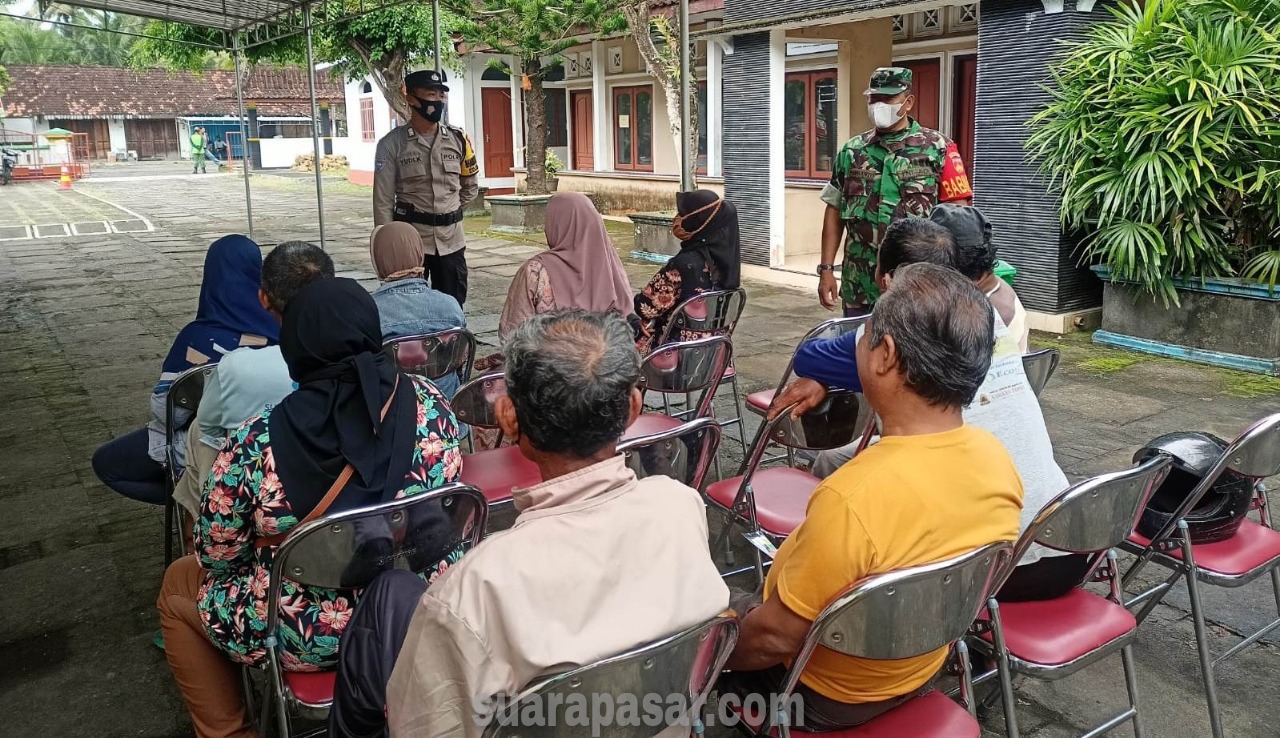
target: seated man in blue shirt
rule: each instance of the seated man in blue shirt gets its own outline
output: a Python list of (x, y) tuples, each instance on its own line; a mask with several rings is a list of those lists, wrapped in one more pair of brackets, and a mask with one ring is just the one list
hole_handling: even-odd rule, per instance
[[(1022, 368), (1020, 336), (1010, 329), (997, 306), (994, 314), (996, 345), (989, 372), (973, 403), (963, 413), (966, 422), (989, 431), (1007, 448), (1017, 467), (1025, 488), (1021, 525), (1023, 531), (1048, 501), (1068, 487), (1068, 480), (1056, 462), (1041, 408)], [(892, 289), (892, 274), (899, 266), (920, 261), (956, 268), (960, 263), (977, 263), (980, 250), (989, 250), (990, 229), (979, 210), (963, 206), (938, 206), (947, 209), (944, 217), (904, 220), (890, 226), (882, 242), (876, 278), (882, 292)], [(861, 391), (854, 351), (860, 330), (836, 339), (809, 341), (798, 349), (792, 371), (799, 378), (780, 393), (770, 411), (770, 418), (793, 403), (798, 403), (792, 413), (799, 415), (824, 400), (828, 386)], [(1034, 545), (1000, 594), (1003, 601), (1055, 598), (1079, 582), (1088, 564), (1088, 557), (1068, 555)], [(825, 478), (853, 457), (857, 444), (820, 453), (813, 465), (813, 474)], [(969, 278), (981, 287), (983, 275), (976, 273)], [(994, 300), (995, 290), (987, 290), (988, 298)]]

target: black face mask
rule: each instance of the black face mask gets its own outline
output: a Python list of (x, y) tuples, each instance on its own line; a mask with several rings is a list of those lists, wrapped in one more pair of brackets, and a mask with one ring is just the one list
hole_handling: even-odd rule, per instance
[(444, 101), (420, 101), (418, 105), (412, 107), (417, 113), (430, 122), (437, 123), (442, 119), (444, 111), (445, 105)]

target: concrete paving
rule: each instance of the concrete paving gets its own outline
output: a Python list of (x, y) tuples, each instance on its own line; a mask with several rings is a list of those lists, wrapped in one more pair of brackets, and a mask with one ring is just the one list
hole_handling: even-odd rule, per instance
[[(52, 183), (24, 183), (0, 190), (0, 230), (46, 223), (140, 221), (151, 227), (0, 241), (0, 405), (7, 419), (0, 429), (0, 706), (7, 736), (187, 736), (191, 728), (161, 653), (150, 644), (157, 624), (153, 603), (162, 572), (161, 511), (115, 496), (95, 479), (88, 460), (97, 444), (140, 426), (147, 417), (146, 396), (175, 332), (192, 317), (207, 243), (226, 233), (246, 231), (242, 181), (230, 175), (185, 176), (173, 165), (113, 167), (63, 193)], [(1229, 437), (1264, 413), (1280, 411), (1280, 383), (1248, 376), (1091, 347), (1086, 337), (1036, 336), (1037, 344), (1060, 346), (1064, 361), (1042, 398), (1060, 461), (1072, 479), (1123, 467), (1142, 442), (1167, 431), (1201, 428)], [(1147, 735), (1196, 737), (1209, 735), (1184, 589), (1181, 585), (1140, 630), (1135, 649)], [(735, 345), (743, 392), (774, 386), (802, 332), (828, 315), (810, 293), (754, 281)], [(1118, 658), (1058, 683), (1027, 683), (1019, 689), (1022, 735), (1046, 738), (1077, 734), (1125, 699)], [(1219, 684), (1229, 736), (1280, 736), (1280, 658), (1275, 635), (1219, 669)], [(508, 280), (520, 262), (536, 251), (536, 242), (493, 239), (482, 221), (468, 221), (472, 285), (467, 310), (471, 327), (491, 349)], [(315, 208), (309, 180), (267, 176), (254, 178), (255, 236), (265, 245), (295, 238), (317, 239)], [(327, 244), (343, 273), (373, 284), (367, 253), (369, 192), (329, 180)], [(1220, 653), (1275, 613), (1266, 580), (1244, 590), (1209, 590), (1214, 648)], [(628, 261), (628, 273), (637, 287), (652, 274), (654, 265)], [(742, 452), (726, 439), (724, 462), (730, 469)], [(985, 722), (987, 736), (1004, 734), (998, 714)], [(718, 410), (727, 412), (732, 404), (722, 396)]]

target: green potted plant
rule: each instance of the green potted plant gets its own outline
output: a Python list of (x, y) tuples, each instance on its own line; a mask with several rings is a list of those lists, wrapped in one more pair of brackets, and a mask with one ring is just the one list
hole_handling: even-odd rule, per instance
[(565, 168), (565, 164), (552, 150), (548, 149), (545, 156), (544, 169), (548, 192), (556, 192), (558, 189), (558, 183), (557, 174)]
[(1271, 373), (1280, 373), (1280, 210), (1280, 70), (1280, 19), (1275, 0), (1148, 0), (1143, 4), (1122, 4), (1110, 9), (1115, 18), (1097, 24), (1054, 65), (1049, 105), (1033, 119), (1028, 151), (1060, 192), (1063, 224), (1080, 236), (1081, 255), (1104, 280), (1103, 330), (1095, 334), (1096, 341)]

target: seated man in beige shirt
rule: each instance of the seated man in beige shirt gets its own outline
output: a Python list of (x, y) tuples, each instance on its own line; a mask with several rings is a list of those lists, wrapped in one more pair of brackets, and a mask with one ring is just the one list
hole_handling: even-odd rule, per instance
[(503, 350), (508, 397), (500, 399), (496, 410), (505, 436), (516, 439), (523, 454), (541, 468), (542, 484), (513, 492), (519, 515), (512, 529), (493, 534), (427, 588), (417, 577), (405, 571), (384, 572), (364, 594), (341, 643), (340, 668), (330, 720), (331, 735), (396, 737), (481, 736), (486, 706), (513, 695), (535, 679), (622, 652), (706, 621), (727, 608), (729, 596), (708, 551), (706, 511), (697, 491), (666, 477), (636, 478), (616, 450), (617, 440), (641, 409), (639, 359), (627, 323), (618, 315), (565, 311), (533, 316), (510, 336)]

